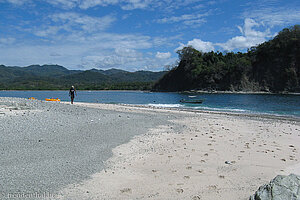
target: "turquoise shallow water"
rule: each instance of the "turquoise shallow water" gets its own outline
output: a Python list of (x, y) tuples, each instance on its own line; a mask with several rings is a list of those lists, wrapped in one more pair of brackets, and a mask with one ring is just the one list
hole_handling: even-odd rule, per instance
[[(137, 104), (140, 105), (151, 105), (161, 107), (173, 107), (195, 109), (208, 110), (249, 113), (261, 114), (284, 115), (300, 117), (300, 95), (286, 95), (264, 94), (194, 94), (172, 93), (145, 92), (137, 91), (77, 91), (78, 95), (75, 99), (75, 102), (112, 103)], [(59, 98), (63, 101), (69, 101), (68, 91), (0, 91), (0, 97), (19, 97), (23, 98), (34, 97), (41, 100), (48, 98)], [(180, 99), (202, 99), (204, 100), (202, 104), (188, 104), (180, 103)]]

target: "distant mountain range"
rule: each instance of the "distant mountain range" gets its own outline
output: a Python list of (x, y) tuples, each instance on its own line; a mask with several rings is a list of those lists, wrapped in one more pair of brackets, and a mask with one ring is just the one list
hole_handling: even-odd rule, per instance
[(69, 89), (71, 85), (75, 85), (77, 89), (94, 90), (99, 89), (121, 89), (146, 90), (151, 89), (153, 83), (159, 80), (166, 72), (162, 71), (161, 72), (143, 71), (130, 72), (118, 69), (100, 70), (96, 69), (86, 70), (69, 70), (62, 66), (56, 65), (32, 65), (25, 67), (11, 67), (0, 65), (0, 90), (56, 90)]

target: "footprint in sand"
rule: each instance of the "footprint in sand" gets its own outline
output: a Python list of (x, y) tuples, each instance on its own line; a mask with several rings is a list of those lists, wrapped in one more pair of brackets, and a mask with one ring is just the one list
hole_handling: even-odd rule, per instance
[(223, 175), (219, 175), (219, 178), (224, 179), (225, 179), (225, 176)]
[(217, 186), (215, 185), (209, 185), (208, 188), (210, 190), (216, 190), (217, 188)]
[(192, 197), (192, 200), (200, 200), (201, 199), (200, 196), (196, 196)]
[(131, 193), (132, 192), (131, 188), (125, 188), (121, 190), (120, 189), (121, 193)]
[(180, 188), (175, 190), (179, 193), (183, 193), (184, 191), (184, 190)]

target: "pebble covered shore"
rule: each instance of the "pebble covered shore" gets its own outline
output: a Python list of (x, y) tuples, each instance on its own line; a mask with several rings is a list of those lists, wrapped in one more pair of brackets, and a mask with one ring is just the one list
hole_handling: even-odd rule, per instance
[(148, 129), (164, 124), (170, 123), (164, 115), (158, 115), (147, 113), (122, 112), (109, 110), (105, 110), (85, 107), (55, 102), (49, 102), (16, 98), (0, 98), (0, 164), (0, 180), (3, 181), (0, 185), (0, 192), (2, 197), (10, 193), (50, 192), (54, 193), (66, 185), (77, 182), (87, 178), (92, 174), (100, 171), (104, 168), (105, 162), (112, 154), (111, 149), (130, 140), (133, 136), (146, 133)]

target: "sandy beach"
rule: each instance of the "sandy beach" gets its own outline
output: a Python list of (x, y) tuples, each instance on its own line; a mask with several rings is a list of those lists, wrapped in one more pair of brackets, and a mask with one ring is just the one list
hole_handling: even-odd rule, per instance
[[(50, 148), (45, 154), (52, 154), (46, 160), (44, 156), (35, 158), (41, 163), (40, 159), (44, 159), (45, 165), (21, 163), (12, 163), (11, 156), (18, 160), (20, 155), (8, 151), (12, 144), (4, 146), (1, 153), (7, 156), (6, 160), (2, 155), (1, 161), (6, 164), (0, 167), (0, 175), (6, 180), (1, 190), (5, 192), (44, 190), (50, 187), (52, 192), (56, 194), (54, 199), (197, 199), (211, 200), (222, 199), (240, 200), (247, 199), (263, 184), (267, 183), (278, 174), (300, 174), (299, 154), (300, 138), (300, 123), (298, 119), (269, 116), (247, 115), (238, 114), (181, 110), (127, 105), (76, 103), (72, 106), (67, 103), (48, 103), (44, 102), (32, 103), (22, 99), (22, 104), (11, 104), (16, 107), (20, 106), (35, 117), (27, 119), (32, 123), (44, 115), (46, 110), (55, 114), (68, 115), (68, 125), (63, 124), (66, 116), (61, 117), (55, 121), (61, 126), (48, 125), (47, 136), (36, 130), (35, 137), (38, 142), (52, 141), (39, 149), (34, 148), (26, 153), (37, 152)], [(28, 124), (24, 119), (24, 112), (17, 109), (11, 110), (11, 105), (2, 103), (0, 118), (6, 125), (1, 124), (2, 133), (9, 134), (13, 137), (15, 126), (10, 126), (11, 120), (16, 121), (22, 126)], [(21, 175), (16, 173), (22, 170), (17, 168), (31, 171), (33, 167), (39, 171), (27, 176), (23, 175), (21, 185), (17, 180)], [(45, 174), (34, 182), (27, 182), (29, 177)], [(66, 129), (77, 135), (65, 135)], [(73, 146), (73, 137), (76, 137), (77, 144)], [(55, 176), (56, 172), (65, 177), (60, 178)], [(50, 183), (43, 183), (44, 178), (48, 178)], [(53, 151), (53, 145), (62, 151)], [(7, 175), (3, 172), (9, 169), (11, 173)], [(33, 155), (28, 154), (26, 158), (31, 159)], [(26, 135), (27, 140), (34, 136)], [(42, 182), (44, 187), (37, 188)], [(13, 100), (5, 98), (5, 102)], [(26, 183), (31, 187), (24, 187)], [(39, 119), (41, 124), (46, 123)], [(2, 143), (9, 142), (4, 139)], [(102, 145), (102, 150), (97, 149)], [(107, 145), (103, 149), (103, 143)], [(72, 142), (67, 142), (70, 138)], [(71, 151), (69, 155), (66, 151)], [(46, 115), (51, 118), (50, 114)]]
[(278, 174), (287, 174), (291, 173), (300, 174), (299, 160), (300, 130), (300, 123), (296, 120), (286, 120), (280, 118), (236, 115), (227, 113), (199, 112), (193, 112), (153, 108), (128, 106), (78, 103), (77, 105), (124, 112), (151, 113), (156, 115), (165, 114), (174, 125), (161, 125), (153, 128), (143, 135), (136, 136), (128, 143), (119, 146), (113, 149), (114, 156), (106, 162), (106, 168), (100, 172), (93, 175), (88, 179), (78, 184), (70, 185), (62, 191), (61, 199), (194, 199), (214, 200), (219, 199), (246, 199), (257, 190), (260, 185), (267, 183)]

